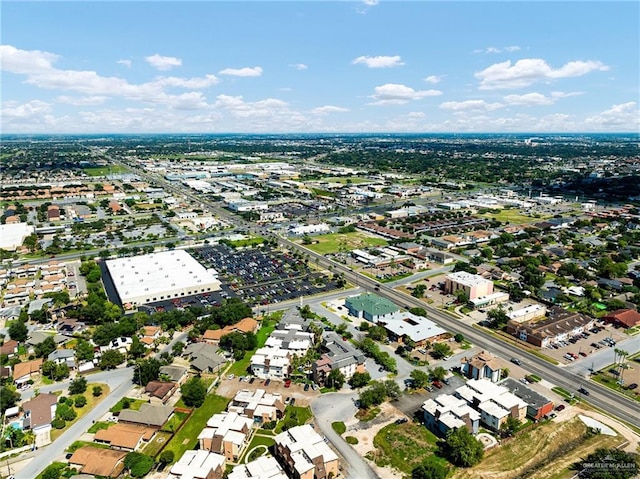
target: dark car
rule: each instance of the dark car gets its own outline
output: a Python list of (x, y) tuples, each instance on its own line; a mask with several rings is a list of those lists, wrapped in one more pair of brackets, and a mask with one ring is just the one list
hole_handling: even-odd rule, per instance
[(443, 388), (443, 384), (438, 381), (433, 381), (432, 385), (433, 384), (436, 388), (441, 389)]
[(633, 383), (628, 385), (627, 384), (626, 389), (631, 390), (635, 389), (639, 386), (638, 385), (637, 383)]
[(554, 409), (557, 411), (563, 411), (565, 409), (565, 405), (561, 404), (559, 405)]
[(520, 365), (521, 365), (521, 360), (517, 358), (511, 358), (510, 360), (513, 364)]
[(309, 384), (305, 384), (304, 389), (304, 391), (308, 391), (310, 387), (310, 385)]
[(582, 387), (578, 389), (578, 392), (582, 393), (583, 395), (588, 396), (590, 395), (590, 392), (583, 387)]
[(264, 385), (267, 386), (270, 384), (270, 379), (266, 379)]
[(395, 421), (396, 424), (403, 424), (408, 422), (408, 419), (406, 418), (400, 418)]
[(293, 398), (292, 398), (289, 404), (290, 406), (294, 406), (295, 404), (295, 400), (297, 399)]

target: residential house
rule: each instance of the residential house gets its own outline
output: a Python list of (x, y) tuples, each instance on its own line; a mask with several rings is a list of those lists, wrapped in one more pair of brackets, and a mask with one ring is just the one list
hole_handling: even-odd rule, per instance
[(288, 329), (284, 330), (280, 329), (275, 329), (267, 339), (265, 345), (266, 347), (277, 348), (291, 351), (291, 355), (296, 356), (302, 356), (313, 346), (314, 338), (314, 334), (293, 329)]
[(242, 416), (235, 412), (222, 412), (224, 413), (214, 414), (207, 422), (207, 426), (201, 432), (198, 437), (200, 449), (222, 454), (228, 461), (237, 461), (248, 442), (251, 429), (254, 421), (246, 416)]
[(183, 352), (183, 355), (189, 358), (191, 367), (200, 372), (214, 373), (222, 369), (222, 367), (226, 364), (227, 360), (218, 353), (219, 349), (216, 345), (201, 342), (187, 345)]
[(12, 339), (4, 342), (0, 348), (0, 354), (6, 355), (10, 358), (14, 357), (18, 352), (19, 343)]
[(154, 345), (154, 341), (160, 337), (162, 333), (162, 329), (157, 326), (144, 326), (142, 329), (142, 336), (140, 339), (141, 342), (147, 346), (151, 346)]
[(177, 383), (181, 385), (186, 381), (187, 377), (188, 368), (174, 364), (170, 364), (161, 367), (159, 371), (161, 376), (165, 376), (171, 381)]
[(120, 412), (118, 417), (120, 422), (145, 425), (159, 429), (169, 420), (173, 413), (173, 408), (174, 407), (147, 403), (141, 405), (139, 410), (125, 409)]
[(119, 451), (88, 446), (82, 446), (73, 453), (69, 460), (69, 466), (77, 468), (80, 473), (104, 477), (116, 478), (124, 471), (124, 459), (128, 453), (124, 451)]
[(423, 403), (422, 408), (426, 426), (435, 433), (444, 437), (449, 430), (464, 427), (472, 434), (477, 434), (479, 431), (480, 413), (469, 406), (465, 400), (449, 394), (441, 394), (429, 399)]
[(498, 382), (501, 378), (501, 365), (499, 360), (489, 352), (482, 351), (475, 356), (470, 358), (463, 358), (461, 368), (464, 375), (470, 379), (484, 379), (486, 378), (493, 382)]
[(273, 394), (259, 388), (254, 391), (244, 389), (237, 392), (227, 409), (230, 412), (234, 412), (244, 415), (256, 421), (267, 422), (283, 418), (285, 406), (281, 395), (277, 393)]
[(322, 347), (323, 353), (320, 359), (314, 362), (312, 366), (312, 372), (313, 378), (316, 383), (324, 385), (331, 370), (336, 369), (340, 370), (347, 380), (351, 378), (355, 372), (366, 372), (365, 357), (363, 353), (335, 332), (331, 331), (324, 334), (322, 340)]
[(268, 347), (264, 346), (256, 350), (251, 359), (250, 368), (252, 374), (261, 379), (282, 379), (288, 377), (290, 370), (290, 359), (293, 354), (291, 351), (277, 347)]
[(149, 382), (145, 387), (145, 393), (150, 396), (151, 400), (154, 401), (156, 400), (164, 404), (169, 400), (178, 389), (178, 384), (174, 382), (168, 382), (158, 381), (154, 380)]
[(182, 456), (171, 468), (167, 479), (222, 479), (224, 472), (226, 463), (226, 459), (223, 455), (203, 450), (186, 450)]
[(295, 479), (325, 479), (336, 477), (339, 473), (339, 460), (337, 455), (311, 425), (307, 424), (291, 428), (275, 436), (275, 455), (283, 465), (285, 470)]
[(24, 412), (24, 419), (23, 423), (25, 428), (32, 430), (35, 434), (46, 438), (45, 443), (51, 442), (48, 438), (51, 430), (51, 422), (55, 417), (57, 406), (58, 397), (53, 394), (43, 393), (30, 400), (23, 403), (22, 408)]
[(77, 366), (75, 358), (75, 351), (72, 349), (57, 349), (48, 355), (47, 360), (53, 361), (57, 364), (65, 364), (72, 370), (76, 369)]
[(136, 424), (116, 423), (106, 429), (102, 429), (96, 432), (94, 438), (95, 442), (108, 445), (113, 449), (129, 451), (133, 451), (137, 450), (142, 446), (149, 443), (158, 429)]
[(277, 460), (273, 457), (263, 455), (257, 458), (256, 460), (242, 464), (236, 465), (228, 475), (226, 479), (288, 479), (288, 477), (281, 467)]
[(505, 387), (496, 384), (487, 379), (471, 379), (464, 385), (458, 388), (455, 393), (456, 397), (460, 398), (465, 400), (469, 406), (480, 412), (480, 416), (481, 422), (494, 431), (498, 431), (509, 416), (521, 421), (525, 419), (527, 411), (527, 403), (513, 394)]
[(640, 313), (632, 309), (620, 309), (606, 314), (603, 318), (606, 321), (612, 324), (617, 326), (621, 326), (625, 328), (632, 328), (640, 325)]
[(225, 326), (224, 328), (216, 330), (206, 330), (202, 337), (202, 340), (210, 343), (217, 344), (221, 338), (221, 337), (234, 332), (247, 333), (254, 333), (257, 331), (259, 324), (254, 318), (245, 318), (233, 325)]
[(27, 383), (31, 378), (35, 374), (39, 374), (42, 368), (43, 361), (42, 357), (37, 359), (33, 360), (15, 364), (13, 368), (13, 380), (17, 387), (21, 387)]

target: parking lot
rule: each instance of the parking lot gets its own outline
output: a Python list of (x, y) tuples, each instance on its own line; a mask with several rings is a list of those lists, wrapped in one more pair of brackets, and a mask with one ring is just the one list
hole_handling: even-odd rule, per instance
[(336, 284), (320, 273), (311, 272), (303, 261), (285, 253), (269, 248), (254, 248), (237, 250), (223, 244), (196, 249), (191, 252), (205, 268), (212, 268), (217, 271), (222, 282), (228, 285), (231, 291), (237, 296), (242, 298), (249, 303), (265, 305), (330, 291), (337, 288)]
[(234, 397), (237, 392), (241, 390), (255, 391), (257, 389), (262, 389), (269, 393), (274, 394), (279, 393), (282, 397), (283, 402), (290, 404), (292, 399), (295, 399), (294, 406), (308, 406), (310, 401), (321, 394), (312, 388), (304, 391), (304, 385), (292, 382), (289, 387), (285, 387), (285, 382), (281, 380), (270, 380), (268, 384), (263, 380), (251, 376), (235, 377), (224, 376), (218, 387), (217, 394), (227, 397)]
[(541, 349), (545, 354), (559, 361), (564, 364), (568, 364), (586, 358), (596, 351), (605, 348), (616, 347), (617, 342), (626, 338), (623, 332), (610, 325), (597, 324), (596, 328), (586, 331), (582, 334), (551, 345)]

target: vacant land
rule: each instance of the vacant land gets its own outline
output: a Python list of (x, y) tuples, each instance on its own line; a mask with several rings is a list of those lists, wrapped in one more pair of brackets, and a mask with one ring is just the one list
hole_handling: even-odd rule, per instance
[(550, 217), (550, 215), (538, 215), (535, 217), (525, 215), (521, 213), (519, 209), (504, 209), (497, 212), (492, 212), (479, 215), (480, 217), (495, 219), (504, 223), (513, 224), (523, 224), (537, 222)]
[(355, 232), (351, 233), (339, 233), (317, 236), (313, 237), (314, 244), (305, 246), (319, 254), (329, 254), (348, 251), (375, 246), (385, 246), (389, 243), (383, 239), (367, 235), (360, 232)]
[(370, 179), (358, 177), (326, 177), (321, 180), (332, 183), (350, 184), (354, 184), (371, 183)]
[(458, 468), (452, 479), (481, 479), (489, 477), (499, 479), (562, 479), (571, 477), (576, 473), (568, 470), (572, 464), (599, 447), (611, 447), (619, 445), (624, 440), (619, 436), (589, 435), (585, 424), (578, 417), (561, 423), (548, 422), (524, 432), (487, 452), (482, 462), (471, 470)]
[[(433, 454), (437, 448), (437, 437), (423, 425), (409, 421), (403, 424), (392, 423), (382, 428), (376, 435), (373, 442), (375, 449), (367, 454), (367, 458), (374, 461), (377, 466), (382, 467), (389, 466), (405, 474), (411, 474), (412, 469), (418, 465), (428, 456)], [(446, 465), (446, 460), (440, 459)]]
[(84, 173), (90, 176), (104, 176), (112, 174), (117, 174), (126, 173), (127, 169), (123, 167), (116, 165), (112, 165), (114, 166), (94, 167), (83, 168)]

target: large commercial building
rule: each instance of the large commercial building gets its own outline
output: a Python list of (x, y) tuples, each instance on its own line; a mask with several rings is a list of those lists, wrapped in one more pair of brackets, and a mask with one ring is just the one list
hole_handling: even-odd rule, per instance
[(25, 238), (35, 232), (34, 227), (23, 222), (11, 224), (4, 224), (0, 225), (0, 249), (14, 251), (23, 244)]
[(456, 272), (446, 275), (445, 286), (445, 291), (449, 294), (455, 294), (456, 291), (460, 290), (464, 290), (469, 300), (473, 300), (483, 296), (487, 296), (493, 294), (493, 282), (478, 275), (471, 274), (463, 271)]
[(172, 299), (220, 290), (220, 283), (215, 272), (206, 269), (186, 251), (180, 250), (173, 250), (133, 257), (121, 258), (106, 261), (106, 265), (121, 302), (125, 306), (135, 307), (143, 304)]

